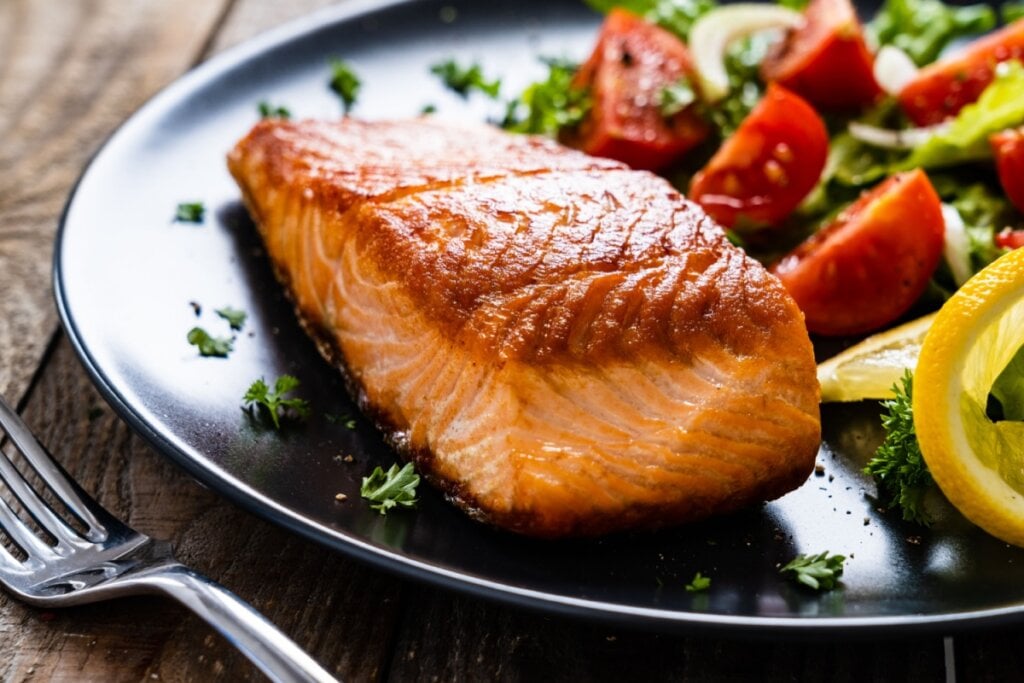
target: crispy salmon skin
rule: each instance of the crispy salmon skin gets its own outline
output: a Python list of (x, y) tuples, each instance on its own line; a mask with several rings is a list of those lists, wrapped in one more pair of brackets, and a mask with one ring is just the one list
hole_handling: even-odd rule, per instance
[(374, 122), (346, 119), (328, 122), (261, 121), (229, 154), (228, 164), (301, 320), (328, 359), (341, 369), (358, 401), (400, 453), (471, 516), (512, 531), (539, 537), (593, 536), (615, 531), (676, 525), (775, 498), (803, 483), (812, 469), (821, 434), (814, 357), (801, 314), (777, 280), (726, 240), (723, 230), (660, 177), (584, 155), (539, 138), (509, 135), (496, 129), (419, 120)]

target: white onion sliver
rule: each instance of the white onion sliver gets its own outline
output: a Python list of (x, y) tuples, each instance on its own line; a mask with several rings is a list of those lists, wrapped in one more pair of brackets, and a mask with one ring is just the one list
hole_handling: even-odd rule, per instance
[(881, 148), (899, 150), (909, 150), (921, 145), (937, 135), (947, 131), (949, 123), (945, 122), (932, 126), (899, 130), (881, 128), (858, 122), (851, 122), (848, 126), (849, 133), (856, 139), (867, 144)]
[(892, 45), (886, 45), (881, 48), (876, 55), (873, 69), (874, 77), (879, 86), (888, 94), (894, 96), (899, 94), (907, 84), (917, 76), (919, 69), (906, 52)]
[(733, 41), (760, 31), (776, 28), (795, 28), (805, 21), (801, 13), (781, 6), (756, 3), (736, 3), (715, 8), (697, 20), (690, 31), (689, 46), (700, 82), (702, 99), (712, 103), (724, 98), (729, 92), (728, 76), (724, 63), (725, 51)]
[(958, 287), (964, 284), (972, 275), (970, 256), (970, 242), (963, 219), (956, 208), (951, 205), (943, 203), (941, 208), (945, 224), (945, 235), (943, 251), (945, 259), (955, 282)]

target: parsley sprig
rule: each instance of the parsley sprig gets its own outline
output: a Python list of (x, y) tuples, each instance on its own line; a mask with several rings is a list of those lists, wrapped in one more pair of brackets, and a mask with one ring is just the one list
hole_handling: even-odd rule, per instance
[(476, 63), (466, 66), (462, 66), (452, 59), (431, 65), (430, 72), (441, 79), (448, 88), (462, 97), (467, 98), (474, 89), (495, 100), (499, 95), (501, 86), (501, 79), (490, 80), (486, 78), (480, 65)]
[(244, 406), (249, 409), (258, 408), (266, 412), (270, 417), (275, 429), (280, 429), (280, 417), (291, 415), (303, 419), (309, 416), (310, 408), (308, 402), (300, 398), (285, 398), (285, 395), (298, 388), (300, 384), (298, 379), (290, 375), (282, 375), (275, 382), (273, 391), (262, 378), (253, 382), (243, 397)]
[(416, 488), (420, 481), (420, 476), (416, 474), (412, 463), (408, 463), (400, 469), (398, 465), (392, 465), (386, 473), (380, 466), (376, 467), (369, 476), (362, 479), (360, 492), (362, 497), (372, 502), (371, 508), (378, 511), (383, 515), (396, 506), (414, 508), (418, 500), (416, 496)]
[(867, 463), (864, 472), (875, 477), (879, 490), (879, 494), (889, 509), (900, 507), (903, 519), (925, 525), (930, 524), (931, 519), (924, 506), (925, 495), (935, 485), (922, 455), (914, 427), (912, 405), (913, 377), (908, 369), (899, 383), (893, 386), (895, 397), (882, 403), (888, 412), (882, 417), (882, 424), (886, 434), (883, 442), (872, 459)]
[(843, 564), (846, 558), (842, 555), (830, 555), (828, 551), (813, 555), (798, 555), (791, 561), (780, 569), (780, 573), (788, 576), (797, 582), (814, 590), (831, 590), (835, 588), (843, 572)]
[(182, 202), (177, 205), (174, 220), (177, 222), (202, 223), (205, 215), (205, 205), (201, 202)]
[(216, 337), (211, 335), (204, 329), (200, 327), (193, 327), (187, 334), (187, 339), (188, 343), (197, 347), (200, 355), (204, 357), (227, 357), (229, 353), (233, 350), (233, 339), (228, 337)]
[(685, 586), (685, 590), (692, 593), (705, 591), (710, 587), (711, 583), (710, 577), (703, 576), (701, 572), (697, 572), (691, 582)]
[(500, 123), (501, 127), (512, 132), (556, 136), (561, 130), (574, 128), (582, 122), (591, 108), (592, 101), (588, 90), (573, 86), (573, 80), (578, 64), (567, 60), (554, 58), (541, 58), (542, 62), (549, 68), (547, 80), (536, 82), (527, 87), (519, 97), (508, 102), (504, 118)]
[(362, 85), (361, 80), (347, 63), (338, 59), (332, 59), (330, 63), (331, 77), (329, 84), (332, 90), (339, 96), (342, 101), (344, 114), (347, 115), (355, 103)]
[(277, 118), (288, 119), (291, 117), (291, 113), (289, 109), (283, 106), (272, 105), (266, 101), (261, 101), (258, 105), (258, 110), (261, 118)]
[(231, 329), (237, 331), (241, 330), (247, 318), (247, 314), (245, 311), (233, 308), (229, 305), (219, 309), (215, 309), (215, 313), (220, 317), (228, 322)]

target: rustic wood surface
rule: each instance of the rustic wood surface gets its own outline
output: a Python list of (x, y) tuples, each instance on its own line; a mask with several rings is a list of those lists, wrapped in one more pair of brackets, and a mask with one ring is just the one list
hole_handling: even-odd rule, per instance
[[(211, 54), (285, 20), (331, 3), (321, 0), (282, 3), (271, 0), (89, 0), (0, 0), (0, 215), (0, 392), (21, 406), (25, 418), (72, 474), (107, 507), (141, 531), (174, 541), (182, 560), (225, 584), (253, 604), (331, 670), (348, 680), (721, 680), (938, 681), (947, 676), (942, 639), (799, 643), (681, 637), (628, 631), (520, 611), (396, 579), (296, 537), (233, 506), (204, 489), (145, 445), (99, 398), (57, 326), (49, 283), (52, 242), (63, 201), (88, 158), (115, 126), (157, 89)], [(52, 612), (25, 607), (0, 593), (0, 681), (260, 680), (259, 674), (220, 637), (189, 613), (166, 600), (144, 598)], [(1011, 629), (957, 637), (958, 670), (970, 680), (1011, 680), (1020, 673), (1024, 639)]]

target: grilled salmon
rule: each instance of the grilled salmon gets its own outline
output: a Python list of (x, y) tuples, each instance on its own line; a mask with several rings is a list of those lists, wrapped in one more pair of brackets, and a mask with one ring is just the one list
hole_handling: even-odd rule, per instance
[(333, 122), (262, 120), (229, 154), (228, 164), (301, 321), (330, 362), (340, 369), (361, 408), (374, 419), (393, 447), (470, 516), (518, 533), (541, 537), (591, 536), (614, 531), (679, 524), (777, 497), (801, 484), (811, 471), (820, 438), (819, 397), (812, 349), (800, 312), (777, 280), (727, 240), (723, 230), (661, 178), (611, 161), (586, 156), (544, 139), (511, 135), (489, 127), (455, 126), (425, 119), (375, 123), (347, 119)]

